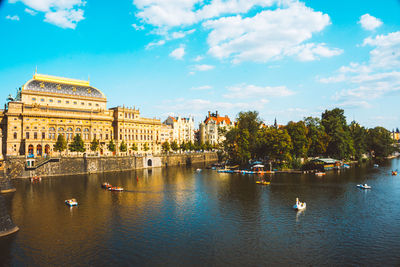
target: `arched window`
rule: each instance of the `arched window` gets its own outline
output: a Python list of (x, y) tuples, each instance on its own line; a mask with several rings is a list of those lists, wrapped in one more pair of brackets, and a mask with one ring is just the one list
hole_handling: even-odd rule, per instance
[(42, 147), (39, 143), (37, 146), (37, 155), (40, 156), (42, 155)]
[(84, 128), (84, 132), (89, 132), (89, 129), (88, 128)]
[(64, 130), (65, 129), (61, 127), (59, 128), (58, 129), (59, 132), (63, 132)]
[(73, 130), (70, 126), (67, 130), (68, 132), (72, 132)]
[(81, 129), (80, 128), (76, 128), (75, 131), (77, 132), (81, 132)]
[(15, 131), (14, 133), (13, 136), (14, 134), (14, 139), (17, 139), (17, 133)]
[(55, 128), (54, 127), (50, 127), (49, 130), (50, 131), (55, 131)]

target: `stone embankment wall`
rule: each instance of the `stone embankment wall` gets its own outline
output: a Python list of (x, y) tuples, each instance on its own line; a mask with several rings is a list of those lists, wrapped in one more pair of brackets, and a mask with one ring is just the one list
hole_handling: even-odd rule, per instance
[(208, 162), (214, 162), (218, 160), (217, 153), (191, 153), (189, 154), (174, 154), (162, 156), (142, 156), (138, 157), (128, 156), (96, 157), (62, 157), (57, 161), (51, 161), (44, 164), (34, 170), (29, 170), (25, 168), (26, 162), (25, 157), (17, 157), (7, 158), (5, 162), (5, 171), (6, 177), (15, 178), (26, 178), (38, 175), (42, 177), (49, 176), (72, 175), (91, 173), (126, 171), (147, 168), (162, 167), (186, 165)]

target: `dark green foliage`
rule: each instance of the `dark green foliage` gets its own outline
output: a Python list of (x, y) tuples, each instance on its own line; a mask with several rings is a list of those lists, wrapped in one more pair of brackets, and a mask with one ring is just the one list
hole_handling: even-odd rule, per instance
[(367, 146), (369, 151), (374, 157), (378, 158), (382, 158), (386, 157), (395, 151), (395, 149), (393, 145), (394, 143), (393, 139), (392, 139), (389, 131), (382, 127), (376, 127), (368, 130), (367, 142)]
[(97, 151), (99, 147), (99, 140), (98, 140), (95, 138), (94, 137), (90, 145), (91, 152), (92, 151)]
[(307, 154), (309, 146), (309, 141), (307, 138), (308, 130), (304, 122), (303, 121), (295, 122), (290, 121), (286, 126), (285, 128), (290, 136), (292, 141), (293, 147), (292, 155), (296, 157), (297, 158), (303, 158), (307, 156)]
[(124, 141), (123, 139), (122, 141), (119, 148), (121, 152), (126, 152), (127, 150), (127, 146), (125, 142)]
[(168, 141), (164, 141), (166, 142), (162, 143), (162, 150), (164, 153), (168, 153), (170, 150), (170, 145)]
[(85, 152), (86, 150), (84, 144), (84, 142), (79, 134), (78, 134), (73, 138), (73, 142), (69, 145), (69, 150), (72, 152)]
[(67, 143), (63, 135), (59, 134), (57, 138), (57, 140), (54, 146), (54, 149), (59, 152), (60, 152), (64, 151), (67, 147)]
[(107, 146), (109, 151), (114, 152), (116, 151), (116, 147), (114, 141), (111, 139), (108, 145), (109, 146)]
[(171, 148), (174, 152), (178, 151), (179, 147), (179, 146), (175, 140), (171, 143)]

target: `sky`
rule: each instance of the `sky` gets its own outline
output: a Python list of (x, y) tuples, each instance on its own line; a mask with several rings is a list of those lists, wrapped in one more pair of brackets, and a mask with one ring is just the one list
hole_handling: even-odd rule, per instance
[(210, 110), (235, 118), (240, 111), (256, 110), (267, 124), (273, 124), (275, 117), (280, 125), (310, 116), (319, 117), (323, 111), (337, 107), (344, 109), (348, 122), (354, 120), (367, 127), (383, 126), (390, 130), (400, 126), (400, 0), (368, 1), (338, 0), (334, 1), (252, 0), (120, 0), (116, 1), (92, 0), (8, 0), (0, 2), (0, 97), (5, 104), (7, 96), (33, 77), (36, 66), (38, 73), (87, 80), (107, 95), (108, 107), (122, 105), (139, 108), (142, 116), (164, 120), (170, 115), (193, 116), (197, 124), (204, 119)]

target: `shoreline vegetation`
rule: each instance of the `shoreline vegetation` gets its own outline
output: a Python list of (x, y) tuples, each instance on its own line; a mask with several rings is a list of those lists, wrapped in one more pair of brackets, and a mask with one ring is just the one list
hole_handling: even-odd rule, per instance
[(238, 165), (242, 168), (247, 168), (252, 161), (259, 161), (264, 163), (272, 169), (280, 171), (306, 171), (322, 169), (312, 160), (320, 158), (331, 158), (336, 159), (347, 165), (369, 160), (379, 161), (392, 156), (394, 152), (399, 152), (399, 145), (391, 138), (391, 132), (382, 127), (366, 128), (354, 121), (347, 125), (343, 109), (335, 108), (331, 110), (326, 110), (321, 114), (321, 118), (315, 117), (309, 117), (297, 122), (290, 121), (285, 125), (278, 125), (276, 121), (272, 126), (265, 125), (260, 118), (258, 111), (239, 112), (234, 128), (228, 131), (222, 128), (219, 132), (225, 136), (224, 142), (219, 146), (218, 154), (220, 162), (226, 162), (226, 165)]

